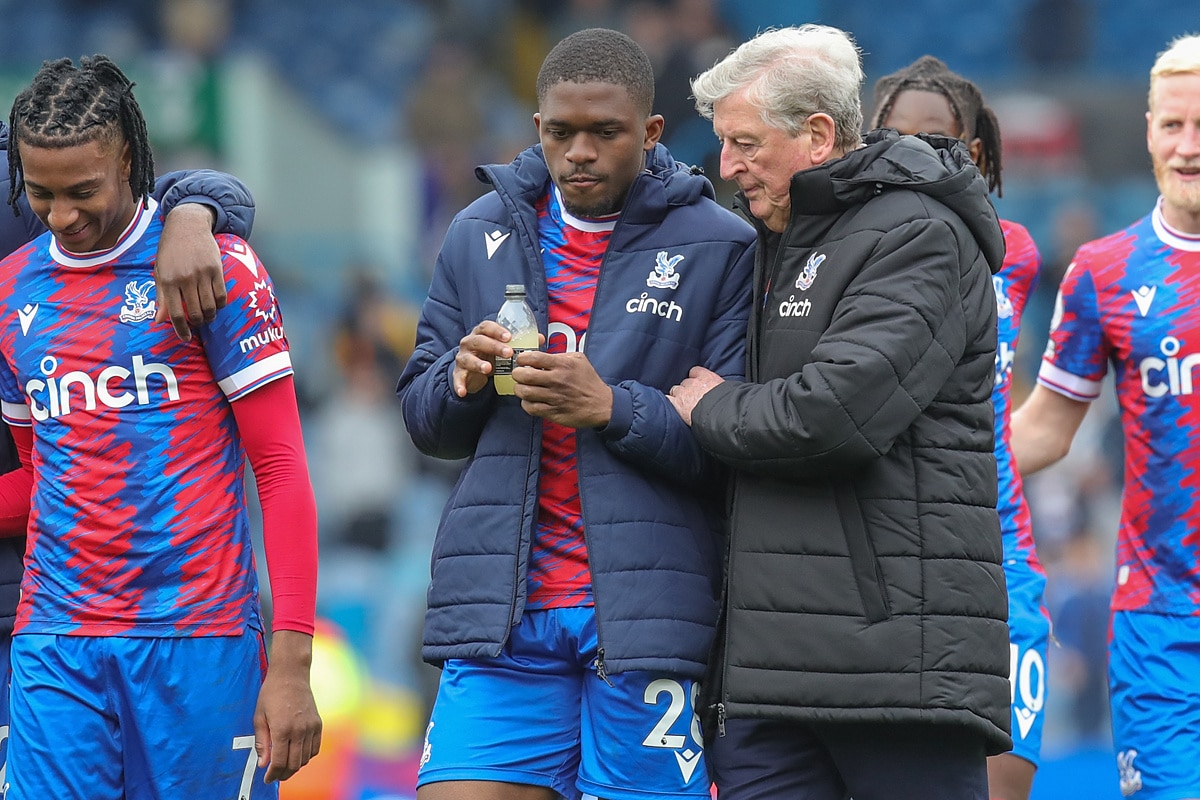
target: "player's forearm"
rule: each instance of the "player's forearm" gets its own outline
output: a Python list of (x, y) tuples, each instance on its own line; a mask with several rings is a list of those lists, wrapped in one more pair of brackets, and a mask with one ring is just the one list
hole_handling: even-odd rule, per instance
[(183, 225), (209, 237), (213, 235), (215, 226), (218, 220), (217, 212), (210, 206), (201, 203), (189, 202), (178, 205), (169, 212), (164, 219), (164, 227)]
[(1029, 476), (1055, 463), (1065, 456), (1070, 447), (1063, 447), (1034, 431), (1023, 428), (1023, 434), (1019, 438), (1014, 425), (1013, 444), (1013, 460), (1022, 476)]
[(313, 635), (291, 630), (276, 630), (272, 636), (270, 659), (270, 664), (284, 672), (302, 675), (307, 680), (311, 668)]
[(1074, 436), (1088, 408), (1088, 404), (1068, 398), (1039, 385), (1025, 402), (1011, 414), (1011, 444), (1014, 460), (1019, 471), (1024, 476), (1031, 475), (1055, 463), (1067, 455)]

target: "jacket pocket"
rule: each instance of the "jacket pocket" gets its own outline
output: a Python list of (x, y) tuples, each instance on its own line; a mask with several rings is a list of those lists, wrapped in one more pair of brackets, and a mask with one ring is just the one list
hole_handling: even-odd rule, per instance
[(889, 619), (891, 615), (884, 579), (854, 488), (850, 484), (839, 483), (834, 486), (835, 500), (845, 536), (854, 577), (864, 608), (865, 616), (868, 621), (874, 623)]

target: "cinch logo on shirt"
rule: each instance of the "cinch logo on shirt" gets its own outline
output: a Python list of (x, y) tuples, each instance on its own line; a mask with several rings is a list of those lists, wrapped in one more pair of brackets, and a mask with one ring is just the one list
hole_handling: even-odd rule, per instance
[[(58, 359), (52, 356), (45, 356), (39, 365), (46, 380), (32, 379), (24, 385), (33, 418), (39, 420), (62, 417), (72, 412), (72, 400), (82, 400), (84, 410), (95, 410), (99, 403), (107, 408), (120, 409), (133, 403), (142, 406), (151, 404), (150, 379), (157, 375), (155, 383), (166, 390), (168, 400), (179, 400), (179, 386), (175, 373), (168, 365), (144, 361), (141, 355), (132, 356), (132, 370), (120, 365), (105, 366), (95, 378), (83, 371), (72, 371), (55, 378), (59, 365)], [(132, 376), (133, 386), (129, 387), (127, 382)]]
[[(553, 352), (574, 353), (583, 351), (586, 335), (586, 331), (577, 334), (575, 330), (565, 323), (556, 321), (549, 324), (546, 340), (546, 352)], [(561, 336), (564, 342), (563, 350), (555, 350), (552, 343), (556, 336)]]
[(1193, 385), (1192, 370), (1200, 361), (1200, 354), (1190, 354), (1178, 359), (1181, 342), (1173, 336), (1167, 336), (1160, 341), (1160, 351), (1167, 358), (1148, 357), (1139, 361), (1139, 370), (1143, 392), (1150, 397), (1157, 398), (1168, 394), (1172, 396), (1189, 395), (1193, 394)]

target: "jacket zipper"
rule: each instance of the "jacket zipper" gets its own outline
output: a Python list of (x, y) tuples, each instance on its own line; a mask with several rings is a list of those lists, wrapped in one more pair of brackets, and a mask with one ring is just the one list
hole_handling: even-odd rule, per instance
[[(513, 620), (516, 612), (522, 570), (527, 574), (536, 534), (536, 516), (537, 488), (534, 492), (534, 511), (527, 526), (526, 521), (529, 504), (529, 482), (527, 477), (521, 504), (521, 519), (517, 534), (517, 551), (519, 555), (521, 538), (526, 527), (529, 531), (529, 546), (524, 563), (517, 558), (512, 577), (509, 620)], [(537, 288), (539, 302), (545, 313), (548, 322), (549, 301), (545, 278), (544, 266), (539, 255), (540, 249), (535, 238), (531, 249), (527, 249), (527, 255), (533, 255), (534, 261), (530, 268), (530, 277)], [(521, 239), (526, 231), (523, 218), (508, 192), (496, 178), (493, 169), (485, 166), (484, 171), (493, 187), (512, 213), (514, 228)], [(539, 466), (535, 474), (540, 477), (540, 420), (533, 419), (530, 426), (529, 457), (526, 468), (528, 475), (530, 462), (537, 462)], [(511, 634), (512, 627), (519, 623), (520, 617), (514, 622), (510, 622), (509, 630), (493, 652), (493, 657), (499, 657)], [(535, 315), (539, 314), (536, 307)]]
[[(784, 249), (785, 231), (769, 265), (765, 250), (762, 246), (765, 237), (763, 223), (751, 214), (747, 205), (742, 202), (740, 194), (733, 206), (753, 223), (757, 232), (757, 243), (753, 284), (754, 295), (751, 308), (751, 316), (747, 352), (746, 381), (756, 382), (759, 376), (759, 346), (767, 313), (766, 309), (770, 288), (778, 269)], [(724, 737), (726, 715), (728, 642), (730, 625), (727, 610), (731, 601), (729, 576), (733, 571), (736, 550), (733, 545), (733, 531), (731, 523), (726, 537), (725, 572), (725, 582), (723, 588), (722, 621), (720, 657), (722, 662), (719, 669), (720, 691), (715, 703), (717, 715), (718, 735)], [(736, 519), (737, 492), (735, 488), (730, 511), (730, 520)]]
[[(597, 653), (593, 665), (598, 678), (611, 687), (604, 656), (605, 652), (600, 610), (600, 600), (592, 566), (588, 519), (585, 509), (585, 495), (581, 481), (583, 456), (579, 441), (578, 430), (575, 434), (576, 475), (579, 492), (581, 517), (584, 521), (583, 532), (585, 551), (588, 555), (588, 569), (590, 575), (597, 643)], [(626, 196), (625, 202), (615, 224), (597, 273), (597, 279), (592, 302), (592, 314), (599, 306), (599, 300), (607, 262), (627, 209), (631, 206), (644, 175), (649, 173), (644, 172), (635, 178)], [(592, 317), (589, 313), (588, 330), (581, 353), (586, 354), (587, 344), (593, 340)]]

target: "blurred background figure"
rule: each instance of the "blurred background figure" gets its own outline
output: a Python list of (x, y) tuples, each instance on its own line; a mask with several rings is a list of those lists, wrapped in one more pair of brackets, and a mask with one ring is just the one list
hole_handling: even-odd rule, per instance
[(1050, 665), (1054, 690), (1068, 695), (1057, 702), (1061, 710), (1062, 725), (1057, 734), (1062, 740), (1074, 740), (1087, 745), (1103, 744), (1109, 736), (1108, 694), (1106, 672), (1109, 608), (1112, 586), (1108, 554), (1095, 530), (1082, 519), (1062, 543), (1057, 562), (1058, 568), (1054, 590), (1047, 600), (1055, 624), (1054, 629), (1059, 646)]

